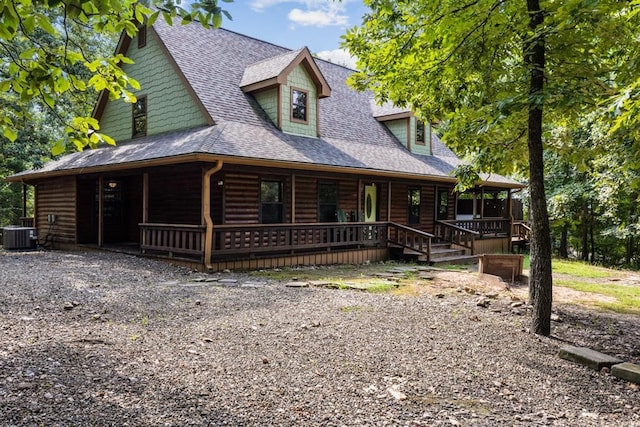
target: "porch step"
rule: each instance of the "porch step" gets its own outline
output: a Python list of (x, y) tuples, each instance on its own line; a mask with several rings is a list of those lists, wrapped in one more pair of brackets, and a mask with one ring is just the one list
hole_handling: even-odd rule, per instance
[(459, 255), (457, 256), (451, 256), (436, 258), (432, 258), (431, 265), (460, 265), (473, 264), (478, 262), (478, 255)]
[(466, 251), (463, 249), (453, 249), (449, 247), (447, 248), (442, 248), (434, 249), (432, 246), (431, 255), (431, 259), (436, 260), (442, 258), (448, 258), (457, 256), (466, 255)]

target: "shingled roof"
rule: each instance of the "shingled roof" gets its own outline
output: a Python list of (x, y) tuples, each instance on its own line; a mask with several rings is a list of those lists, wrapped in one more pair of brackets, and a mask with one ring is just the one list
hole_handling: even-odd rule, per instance
[[(377, 119), (371, 93), (354, 91), (345, 83), (353, 70), (318, 59), (311, 59), (331, 89), (331, 95), (319, 100), (320, 138), (312, 138), (282, 133), (269, 119), (251, 95), (242, 91), (242, 86), (271, 77), (307, 49), (291, 50), (223, 29), (206, 29), (196, 24), (168, 26), (162, 19), (155, 22), (153, 28), (198, 98), (214, 121), (215, 125), (151, 136), (120, 143), (115, 147), (105, 147), (72, 154), (46, 164), (42, 169), (24, 172), (9, 178), (14, 181), (35, 179), (39, 177), (134, 167), (149, 161), (183, 162), (193, 160), (209, 160), (222, 159), (228, 162), (249, 163), (257, 160), (291, 168), (338, 168), (352, 172), (455, 181), (451, 174), (460, 161), (436, 136), (432, 135), (433, 156), (411, 154)], [(508, 187), (522, 187), (518, 182), (493, 174), (487, 183)]]

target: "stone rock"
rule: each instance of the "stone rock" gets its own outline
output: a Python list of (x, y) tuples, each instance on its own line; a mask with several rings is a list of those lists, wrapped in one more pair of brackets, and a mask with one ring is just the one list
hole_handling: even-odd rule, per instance
[(490, 304), (491, 303), (490, 299), (483, 297), (482, 297), (477, 300), (476, 305), (479, 307), (487, 308)]
[(550, 320), (561, 324), (562, 320), (559, 315), (558, 315), (554, 313), (550, 315)]
[(617, 364), (612, 366), (611, 371), (612, 375), (618, 378), (626, 380), (636, 384), (640, 384), (640, 365), (626, 362), (625, 363)]
[(292, 281), (285, 284), (286, 287), (295, 288), (305, 288), (309, 287), (309, 283), (308, 282), (300, 281)]
[(321, 280), (314, 280), (308, 282), (311, 286), (318, 287), (328, 287), (332, 284), (330, 282)]
[(265, 283), (257, 282), (248, 282), (241, 284), (241, 287), (244, 288), (263, 288), (265, 285)]
[(516, 301), (511, 303), (511, 308), (516, 308), (521, 307), (525, 304), (521, 301)]
[(71, 302), (65, 302), (63, 306), (63, 309), (67, 311), (73, 310), (72, 309), (76, 306)]
[(394, 399), (399, 400), (404, 400), (407, 398), (406, 394), (405, 394), (399, 390), (399, 386), (397, 385), (393, 385), (387, 389), (387, 391)]
[(588, 367), (599, 371), (604, 367), (612, 368), (611, 366), (623, 363), (623, 361), (619, 359), (591, 349), (583, 347), (565, 346), (559, 350), (559, 357)]
[(224, 284), (235, 284), (239, 281), (235, 279), (221, 279), (217, 281), (219, 282), (217, 283)]

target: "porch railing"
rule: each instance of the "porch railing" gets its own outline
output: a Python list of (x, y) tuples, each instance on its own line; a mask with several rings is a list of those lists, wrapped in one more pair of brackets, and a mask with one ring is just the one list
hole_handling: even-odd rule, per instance
[(195, 256), (201, 260), (204, 258), (204, 239), (205, 227), (200, 225), (174, 224), (143, 223), (139, 224), (141, 232), (140, 248), (142, 253), (149, 251), (162, 252), (173, 258), (177, 255)]
[(20, 225), (23, 227), (34, 227), (35, 225), (35, 221), (34, 217), (21, 217), (20, 220)]
[(431, 256), (431, 244), (432, 240), (435, 236), (426, 232), (396, 223), (391, 222), (387, 224), (389, 228), (388, 239), (389, 243), (404, 247), (426, 255), (429, 260)]
[(518, 221), (512, 224), (512, 237), (521, 240), (526, 241), (530, 241), (531, 235), (531, 228), (526, 223)]
[(508, 218), (485, 218), (481, 219), (457, 220), (437, 221), (437, 223), (445, 223), (457, 226), (457, 227), (478, 233), (482, 237), (489, 235), (496, 236), (502, 235), (507, 236), (509, 235), (511, 220)]
[(478, 231), (458, 225), (457, 222), (461, 222), (466, 224), (472, 221), (441, 221), (439, 220), (435, 222), (434, 230), (435, 237), (439, 240), (451, 243), (470, 249), (472, 254), (474, 254), (475, 239), (481, 237), (481, 235)]
[(302, 224), (274, 224), (220, 225), (214, 226), (213, 247), (213, 258), (223, 257), (228, 255), (280, 253), (310, 250), (382, 245), (386, 244), (387, 222), (366, 223), (324, 223)]

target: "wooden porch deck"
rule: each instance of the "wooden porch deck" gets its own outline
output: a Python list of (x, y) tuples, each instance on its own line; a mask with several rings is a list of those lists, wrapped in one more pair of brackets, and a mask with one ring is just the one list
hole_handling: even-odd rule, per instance
[[(394, 246), (418, 255), (422, 261), (431, 262), (439, 256), (433, 252), (432, 245), (437, 242), (445, 242), (468, 250), (466, 255), (474, 255), (475, 240), (490, 236), (508, 235), (510, 225), (508, 219), (490, 219), (492, 220), (437, 221), (435, 235), (393, 222), (361, 222), (323, 223), (222, 225), (214, 226), (211, 243), (211, 259), (205, 259), (206, 227), (201, 225), (171, 224), (140, 224), (141, 233), (140, 250), (143, 254), (156, 255), (177, 259), (188, 260), (205, 265), (227, 263), (245, 259), (250, 266), (250, 261), (271, 258), (302, 257), (325, 253), (357, 251), (368, 249), (382, 249), (387, 251)], [(459, 252), (455, 247), (452, 251)]]

